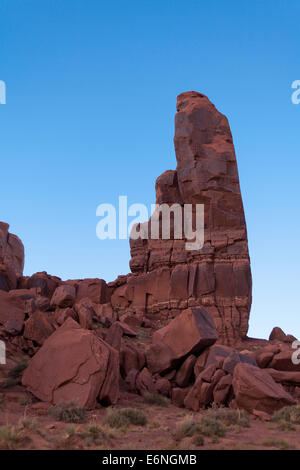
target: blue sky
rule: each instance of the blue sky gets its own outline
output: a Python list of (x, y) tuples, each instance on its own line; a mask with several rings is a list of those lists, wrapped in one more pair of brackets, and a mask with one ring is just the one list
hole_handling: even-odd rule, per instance
[(7, 105), (0, 105), (1, 141), (0, 219), (11, 224), (11, 230), (22, 238), (26, 251), (25, 274), (46, 270), (63, 278), (101, 277), (110, 282), (119, 274), (128, 272), (129, 249), (127, 240), (101, 241), (96, 238), (96, 207), (101, 203), (117, 203), (119, 195), (127, 195), (129, 204), (141, 201), (149, 206), (155, 201), (154, 181), (164, 170), (176, 168), (173, 142), (176, 95), (184, 91), (195, 90), (206, 94), (229, 119), (235, 142), (248, 229), (254, 288), (249, 335), (266, 338), (275, 324), (300, 338), (300, 309), (298, 300), (300, 255), (298, 247), (300, 236), (299, 207), (299, 138), (300, 106), (291, 103), (292, 81), (300, 79), (299, 58), (299, 24), (300, 4), (298, 0), (230, 1), (153, 0), (149, 1), (53, 0), (0, 0), (0, 78), (7, 84)]

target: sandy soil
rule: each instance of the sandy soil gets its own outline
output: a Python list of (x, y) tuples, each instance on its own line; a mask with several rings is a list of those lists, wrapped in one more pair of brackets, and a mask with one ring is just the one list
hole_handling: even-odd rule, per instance
[[(171, 404), (167, 407), (145, 404), (142, 397), (123, 391), (119, 402), (116, 408), (133, 407), (142, 410), (147, 418), (147, 423), (144, 427), (131, 425), (127, 428), (113, 429), (102, 423), (108, 411), (105, 407), (87, 413), (86, 420), (83, 424), (71, 424), (59, 421), (54, 421), (47, 413), (49, 405), (38, 402), (30, 403), (31, 397), (18, 385), (0, 394), (0, 431), (2, 426), (11, 426), (15, 437), (11, 442), (1, 441), (0, 448), (4, 450), (8, 446), (17, 449), (122, 449), (133, 450), (140, 449), (163, 450), (188, 449), (192, 450), (198, 449), (300, 449), (300, 425), (296, 425), (293, 430), (282, 431), (278, 427), (278, 423), (264, 422), (251, 416), (249, 420), (250, 426), (246, 428), (237, 426), (229, 427), (225, 437), (217, 438), (205, 437), (203, 445), (197, 447), (190, 438), (184, 438), (178, 443), (173, 437), (176, 426), (188, 416), (193, 416), (193, 412), (175, 407)], [(96, 439), (91, 439), (88, 430), (91, 425), (98, 425), (100, 432)], [(204, 409), (201, 413), (208, 413)]]

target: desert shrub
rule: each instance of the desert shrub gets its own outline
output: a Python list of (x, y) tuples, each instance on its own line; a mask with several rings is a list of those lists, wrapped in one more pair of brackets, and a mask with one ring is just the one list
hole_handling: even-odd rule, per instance
[(26, 416), (20, 420), (19, 423), (19, 429), (27, 429), (33, 431), (35, 431), (37, 427), (38, 422), (37, 421), (35, 418), (27, 418)]
[(13, 359), (16, 364), (14, 367), (10, 369), (8, 373), (8, 377), (15, 379), (19, 378), (23, 372), (28, 366), (28, 358), (24, 356), (24, 357), (15, 358)]
[(112, 409), (108, 410), (107, 415), (104, 420), (103, 423), (113, 428), (118, 428), (127, 427), (130, 425), (137, 425), (142, 426), (146, 425), (147, 421), (145, 414), (141, 411), (137, 409), (131, 408), (122, 408), (118, 409)]
[(48, 409), (48, 415), (55, 419), (55, 420), (60, 421), (71, 423), (81, 423), (85, 421), (86, 417), (86, 411), (73, 402), (63, 402), (58, 405), (52, 406)]
[(200, 434), (195, 434), (192, 439), (192, 442), (195, 446), (199, 447), (204, 445), (204, 439), (202, 435)]
[(178, 423), (172, 436), (174, 440), (178, 442), (187, 437), (191, 437), (195, 434), (196, 428), (196, 424), (193, 419), (194, 418), (187, 416), (182, 422)]
[(76, 431), (74, 426), (72, 425), (70, 425), (66, 427), (66, 430), (67, 438), (71, 438), (75, 436), (76, 435)]
[(9, 425), (0, 428), (0, 449), (7, 450), (13, 450), (17, 449), (22, 440), (22, 434), (21, 436), (20, 430), (13, 426)]
[(271, 420), (280, 424), (286, 423), (295, 424), (300, 424), (300, 405), (295, 405), (293, 406), (287, 406), (274, 413)]
[(17, 385), (19, 384), (19, 379), (13, 378), (8, 378), (2, 382), (1, 387), (2, 389), (6, 389)]
[(32, 404), (32, 398), (31, 398), (27, 396), (23, 396), (19, 398), (18, 401), (19, 404), (24, 406)]
[(213, 408), (207, 411), (208, 416), (217, 420), (223, 423), (227, 427), (234, 426), (249, 427), (249, 420), (248, 416), (245, 411), (239, 409), (235, 410), (227, 408)]
[(214, 417), (210, 416), (206, 416), (202, 415), (197, 424), (197, 433), (199, 433), (207, 437), (224, 437), (226, 434), (226, 428), (224, 424), (218, 419)]
[(281, 439), (266, 439), (268, 440), (264, 440), (262, 444), (267, 447), (273, 447), (278, 448), (283, 450), (286, 449), (291, 448), (287, 442)]
[[(187, 417), (180, 423), (176, 427), (175, 431), (172, 436), (175, 441), (179, 442), (183, 439), (188, 437), (192, 437), (196, 440), (196, 436), (204, 436), (212, 438), (220, 437), (224, 437), (226, 433), (226, 428), (224, 424), (216, 418), (207, 415), (203, 415), (195, 422), (192, 417)], [(200, 437), (198, 441), (201, 441)]]
[(94, 444), (98, 444), (102, 443), (102, 441), (107, 439), (106, 435), (102, 429), (101, 427), (96, 424), (89, 424), (85, 429), (80, 431), (79, 434), (81, 437), (85, 439), (85, 442), (87, 446), (93, 445)]
[(287, 432), (292, 431), (296, 431), (296, 429), (292, 424), (285, 421), (280, 421), (278, 424), (278, 428), (280, 431)]
[(155, 393), (146, 392), (143, 397), (144, 402), (151, 405), (156, 405), (158, 406), (165, 407), (169, 406), (169, 400), (165, 396)]

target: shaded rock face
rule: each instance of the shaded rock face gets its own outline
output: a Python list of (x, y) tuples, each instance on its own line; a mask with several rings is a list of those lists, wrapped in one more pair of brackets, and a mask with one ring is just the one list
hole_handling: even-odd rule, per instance
[(15, 235), (8, 232), (9, 225), (3, 222), (0, 222), (0, 290), (8, 291), (8, 290), (17, 288), (17, 280), (19, 276), (22, 276), (24, 265), (24, 247), (20, 239)]
[[(204, 246), (198, 250), (186, 250), (186, 240), (141, 239), (131, 240), (131, 256), (130, 267), (134, 274), (122, 278), (114, 290), (111, 301), (114, 309), (120, 312), (131, 310), (136, 313), (157, 314), (166, 320), (172, 318), (186, 308), (201, 305), (207, 309), (214, 319), (222, 343), (232, 344), (246, 336), (251, 303), (252, 285), (245, 218), (239, 183), (237, 164), (230, 127), (227, 120), (204, 95), (194, 92), (187, 92), (178, 96), (174, 140), (177, 162), (177, 170), (164, 172), (156, 181), (156, 204), (204, 204), (205, 233)], [(150, 222), (147, 226), (150, 233)]]
[(119, 395), (119, 357), (116, 351), (90, 331), (82, 328), (72, 319), (68, 318), (62, 326), (47, 339), (32, 359), (22, 378), (23, 385), (40, 400), (55, 404), (65, 401), (73, 401), (88, 409), (95, 408), (97, 400), (106, 405), (117, 403)]

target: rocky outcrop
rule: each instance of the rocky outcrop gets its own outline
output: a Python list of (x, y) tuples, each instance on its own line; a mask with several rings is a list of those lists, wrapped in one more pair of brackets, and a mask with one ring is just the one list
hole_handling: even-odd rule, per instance
[(9, 225), (3, 222), (0, 222), (0, 290), (8, 291), (8, 290), (17, 288), (17, 283), (18, 277), (22, 276), (24, 265), (24, 248), (20, 239), (15, 235), (8, 232)]
[[(178, 169), (166, 172), (156, 180), (156, 202), (171, 207), (174, 203), (181, 208), (189, 204), (195, 209), (196, 204), (204, 204), (204, 244), (195, 248), (185, 243), (192, 237), (177, 238), (173, 217), (171, 221), (171, 235), (169, 239), (151, 237), (151, 221), (158, 218), (158, 208), (148, 223), (136, 226), (135, 230), (150, 234), (150, 239), (131, 239), (131, 274), (120, 276), (108, 285), (103, 279), (62, 280), (43, 271), (27, 277), (22, 276), (24, 257), (22, 243), (8, 232), (8, 225), (0, 222), (0, 340), (4, 342), (11, 357), (27, 353), (29, 364), (22, 377), (22, 385), (38, 399), (53, 404), (73, 401), (90, 410), (99, 404), (108, 405), (117, 403), (120, 383), (122, 391), (141, 394), (158, 393), (171, 399), (174, 404), (196, 411), (213, 405), (243, 408), (259, 417), (265, 417), (283, 407), (300, 401), (300, 357), (298, 341), (291, 335), (287, 335), (278, 327), (274, 328), (268, 341), (246, 338), (251, 300), (251, 276), (246, 227), (233, 142), (227, 120), (204, 95), (189, 91), (178, 96), (174, 139)], [(164, 228), (161, 219), (158, 228)], [(185, 225), (180, 218), (180, 227)]]
[(170, 348), (173, 354), (174, 361), (177, 361), (191, 354), (199, 353), (207, 347), (215, 343), (218, 338), (217, 332), (211, 315), (202, 307), (194, 307), (185, 310), (173, 320), (165, 327), (156, 331), (153, 336), (153, 343), (163, 343)]
[[(131, 239), (131, 256), (130, 267), (134, 274), (120, 279), (113, 286), (112, 305), (114, 309), (121, 313), (129, 310), (138, 314), (153, 315), (166, 320), (172, 318), (188, 307), (204, 306), (212, 316), (216, 325), (221, 341), (231, 344), (246, 336), (251, 302), (251, 276), (246, 226), (240, 189), (236, 158), (230, 128), (227, 120), (204, 95), (194, 92), (187, 92), (178, 96), (174, 140), (177, 162), (177, 170), (164, 172), (156, 181), (156, 204), (175, 204), (205, 204), (205, 227), (204, 246), (200, 249), (186, 250), (186, 239), (175, 239), (171, 232), (171, 239)], [(149, 221), (142, 230), (147, 229), (151, 235), (151, 225)]]
[(286, 392), (282, 386), (276, 383), (272, 377), (267, 371), (251, 365), (240, 363), (235, 369), (233, 379), (233, 388), (236, 400), (238, 406), (252, 413), (255, 410), (271, 414), (275, 411), (285, 406), (296, 404), (296, 402), (290, 394)]
[(41, 348), (32, 359), (23, 376), (22, 382), (32, 394), (41, 400), (50, 403), (57, 404), (64, 401), (68, 402), (73, 401), (88, 409), (95, 408), (97, 400), (106, 405), (116, 403), (119, 395), (119, 364), (118, 353), (106, 343), (100, 339), (92, 332), (81, 328), (73, 319), (68, 318), (64, 324), (46, 340)]

